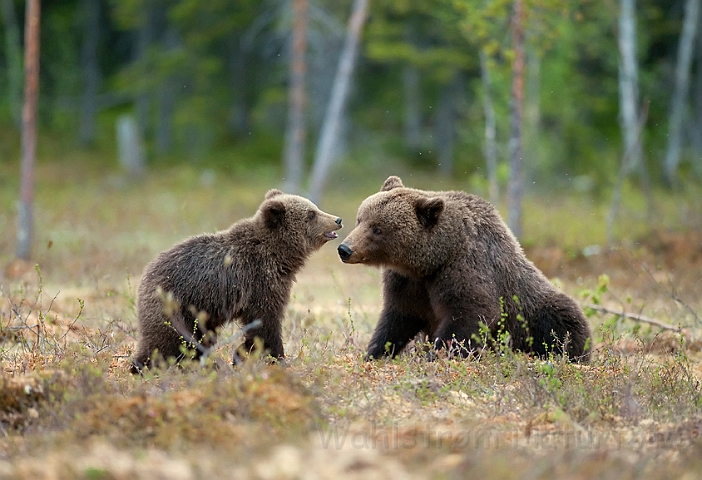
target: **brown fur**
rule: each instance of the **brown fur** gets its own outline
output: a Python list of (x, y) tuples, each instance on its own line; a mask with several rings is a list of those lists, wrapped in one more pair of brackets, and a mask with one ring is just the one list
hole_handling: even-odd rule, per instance
[(244, 346), (249, 351), (253, 346), (255, 337), (261, 338), (264, 347), (273, 358), (285, 356), (281, 336), (281, 324), (296, 273), (302, 268), (308, 256), (337, 235), (334, 231), (341, 228), (341, 219), (323, 212), (307, 199), (270, 190), (254, 216), (237, 222), (225, 231), (192, 237), (164, 252), (146, 266), (138, 294), (139, 345), (132, 364), (135, 372), (152, 365), (155, 350), (159, 358), (174, 358), (179, 361), (183, 356), (182, 345), (194, 351), (194, 357), (199, 357), (203, 346), (211, 346), (216, 340), (216, 330), (228, 322), (238, 318), (245, 326), (260, 319), (261, 325), (246, 332)]
[(573, 299), (558, 291), (525, 256), (521, 247), (494, 207), (477, 196), (455, 191), (434, 192), (405, 188), (399, 177), (390, 176), (379, 192), (367, 198), (359, 207), (356, 226), (337, 249), (344, 263), (360, 263), (383, 267), (384, 305), (379, 321), (368, 348), (368, 359), (397, 354), (420, 332), (427, 334), (437, 348), (448, 346), (464, 355), (481, 345), (476, 340), (481, 322), (488, 327), (494, 338), (501, 327), (509, 333), (512, 348), (541, 356), (564, 351), (571, 360), (588, 361), (590, 329), (582, 311)]

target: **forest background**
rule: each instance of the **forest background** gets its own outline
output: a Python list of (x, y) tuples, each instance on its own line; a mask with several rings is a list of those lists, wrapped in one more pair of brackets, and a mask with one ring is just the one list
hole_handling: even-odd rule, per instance
[[(421, 2), (398, 0), (363, 2), (311, 0), (283, 1), (62, 0), (41, 2), (39, 133), (46, 140), (38, 144), (40, 162), (57, 161), (60, 152), (86, 152), (80, 157), (109, 168), (117, 165), (117, 122), (125, 113), (135, 120), (138, 144), (148, 165), (191, 164), (237, 175), (244, 171), (273, 170), (284, 186), (319, 199), (329, 168), (319, 186), (307, 177), (316, 162), (345, 166), (348, 174), (378, 172), (378, 179), (400, 166), (452, 178), (496, 201), (507, 186), (516, 139), (527, 193), (571, 189), (608, 201), (621, 178), (632, 176), (645, 192), (662, 185), (684, 188), (702, 178), (702, 40), (698, 0), (629, 0), (513, 1), (434, 0)], [(22, 103), (24, 1), (2, 0), (0, 131), (0, 163), (9, 168), (17, 164)], [(321, 131), (331, 123), (328, 111), (347, 32), (347, 22), (352, 11), (362, 10), (360, 41), (336, 128), (326, 159), (320, 159)], [(516, 131), (512, 113), (517, 109), (520, 124)]]

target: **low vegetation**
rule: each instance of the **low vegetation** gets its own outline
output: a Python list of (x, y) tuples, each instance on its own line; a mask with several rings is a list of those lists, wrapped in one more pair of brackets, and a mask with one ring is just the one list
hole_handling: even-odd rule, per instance
[[(194, 478), (207, 476), (243, 478), (550, 478), (667, 478), (698, 472), (702, 466), (702, 387), (702, 331), (698, 273), (702, 264), (702, 233), (690, 214), (684, 230), (661, 224), (640, 227), (635, 215), (623, 215), (620, 231), (631, 232), (610, 249), (603, 245), (605, 233), (587, 224), (601, 218), (599, 206), (569, 200), (557, 207), (547, 199), (531, 198), (527, 209), (526, 252), (562, 289), (580, 300), (595, 332), (595, 353), (590, 365), (572, 364), (559, 357), (538, 361), (507, 349), (480, 352), (479, 359), (459, 361), (441, 356), (430, 362), (420, 338), (398, 359), (366, 364), (362, 357), (381, 306), (379, 271), (339, 263), (332, 244), (315, 254), (296, 284), (283, 330), (288, 358), (284, 366), (254, 360), (234, 369), (229, 363), (234, 345), (223, 340), (205, 363), (135, 377), (128, 373), (129, 358), (135, 347), (135, 293), (142, 267), (154, 255), (187, 235), (219, 229), (252, 212), (273, 180), (217, 177), (204, 186), (196, 172), (186, 169), (155, 173), (138, 185), (87, 171), (47, 165), (40, 170), (35, 265), (12, 261), (13, 235), (0, 238), (0, 306), (0, 478)], [(347, 232), (360, 199), (378, 189), (376, 184), (350, 189), (325, 201), (321, 207), (344, 218)], [(11, 232), (12, 214), (0, 214), (0, 227)], [(237, 326), (230, 326), (221, 337), (237, 340)], [(0, 193), (6, 212), (11, 212), (11, 194)], [(661, 210), (677, 207), (662, 197)], [(564, 221), (550, 224), (549, 210)]]

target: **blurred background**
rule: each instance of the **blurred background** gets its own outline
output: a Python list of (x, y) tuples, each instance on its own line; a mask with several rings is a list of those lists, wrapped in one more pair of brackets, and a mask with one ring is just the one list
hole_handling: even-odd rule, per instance
[[(176, 170), (205, 188), (222, 179), (304, 193), (324, 207), (325, 193), (361, 198), (377, 190), (388, 174), (404, 174), (406, 185), (423, 188), (458, 188), (480, 194), (499, 205), (513, 230), (528, 244), (547, 205), (572, 203), (595, 208), (598, 237), (576, 242), (581, 246), (615, 240), (622, 216), (640, 225), (699, 226), (702, 169), (702, 40), (699, 0), (311, 0), (45, 0), (41, 1), (37, 127), (37, 195), (42, 195), (41, 181), (87, 182), (88, 172), (100, 179), (100, 188), (124, 188), (151, 175), (169, 175)], [(0, 186), (3, 209), (0, 227), (12, 232), (19, 189), (27, 9), (24, 0), (0, 0)], [(583, 212), (570, 210), (563, 215), (587, 221)], [(526, 234), (522, 232), (522, 204), (525, 209)], [(177, 182), (173, 190), (191, 188)]]

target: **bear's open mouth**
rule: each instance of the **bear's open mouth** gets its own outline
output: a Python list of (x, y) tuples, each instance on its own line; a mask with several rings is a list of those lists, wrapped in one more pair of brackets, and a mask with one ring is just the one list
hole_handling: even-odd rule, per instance
[(324, 233), (324, 237), (330, 239), (334, 239), (338, 238), (338, 234), (334, 231), (332, 231)]

